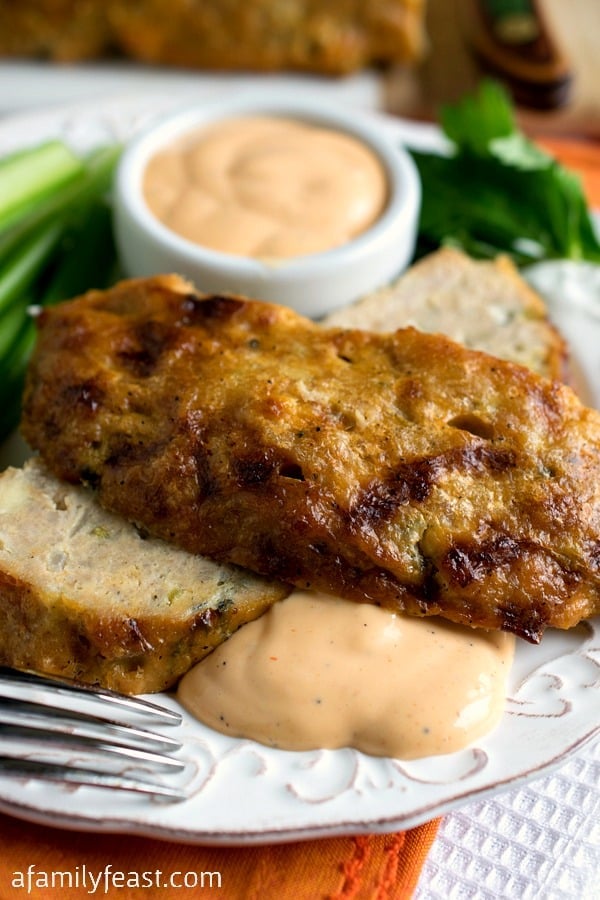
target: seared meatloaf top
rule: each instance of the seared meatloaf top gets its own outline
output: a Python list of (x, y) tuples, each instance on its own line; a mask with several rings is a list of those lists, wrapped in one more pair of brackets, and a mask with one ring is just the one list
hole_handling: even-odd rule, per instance
[(319, 326), (285, 308), (237, 297), (203, 296), (174, 275), (125, 282), (105, 293), (94, 292), (41, 313), (39, 343), (32, 362), (25, 400), (23, 434), (59, 477), (95, 485), (101, 503), (166, 540), (221, 561), (231, 562), (294, 584), (380, 604), (415, 615), (440, 614), (458, 623), (505, 629), (536, 642), (548, 625), (565, 628), (600, 610), (600, 414), (584, 407), (569, 388), (538, 376), (522, 367), (409, 328), (386, 334)]

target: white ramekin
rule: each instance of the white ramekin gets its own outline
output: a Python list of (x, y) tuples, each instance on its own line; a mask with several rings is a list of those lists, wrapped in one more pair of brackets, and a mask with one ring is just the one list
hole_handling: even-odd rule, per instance
[[(131, 277), (143, 277), (163, 273), (176, 273), (189, 279), (202, 292), (238, 294), (288, 306), (309, 317), (318, 318), (389, 282), (407, 266), (414, 253), (421, 194), (418, 172), (409, 154), (385, 135), (373, 115), (356, 109), (341, 108), (314, 98), (285, 97), (279, 92), (262, 91), (259, 96), (249, 92), (205, 102), (170, 115), (135, 138), (125, 149), (117, 171), (114, 200), (115, 234), (125, 274)], [(299, 119), (346, 132), (362, 141), (380, 158), (386, 170), (389, 183), (389, 198), (386, 208), (374, 225), (355, 239), (336, 249), (269, 264), (249, 258), (214, 251), (181, 237), (160, 222), (147, 207), (142, 190), (143, 174), (150, 157), (185, 133), (222, 120), (251, 114), (274, 115)]]

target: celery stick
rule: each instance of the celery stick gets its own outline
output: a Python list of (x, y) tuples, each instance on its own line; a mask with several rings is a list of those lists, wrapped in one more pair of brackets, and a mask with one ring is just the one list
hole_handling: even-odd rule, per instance
[(0, 312), (8, 308), (26, 289), (35, 280), (57, 246), (64, 227), (61, 222), (52, 222), (43, 226), (32, 234), (23, 246), (14, 251), (3, 263), (0, 273)]
[(6, 438), (17, 425), (20, 417), (22, 396), (25, 378), (26, 367), (36, 340), (36, 328), (33, 319), (26, 315), (26, 319), (7, 356), (0, 358), (0, 440)]
[(31, 149), (20, 151), (0, 161), (0, 228), (6, 228), (14, 218), (19, 215), (21, 207), (29, 210), (31, 204), (47, 196), (49, 192), (58, 189), (83, 171), (84, 164), (66, 145), (56, 139)]
[[(116, 279), (116, 253), (113, 239), (110, 209), (106, 202), (121, 147), (111, 146), (94, 152), (78, 163), (78, 170), (56, 182), (47, 181), (47, 189), (43, 189), (39, 170), (30, 174), (38, 193), (20, 194), (21, 199), (2, 220), (4, 206), (0, 198), (0, 440), (18, 424), (26, 369), (36, 338), (36, 325), (27, 312), (29, 304), (48, 305), (95, 287), (102, 288)], [(0, 162), (0, 197), (11, 166), (41, 159), (34, 152), (28, 152)], [(27, 168), (21, 168), (19, 177), (22, 185), (29, 179)]]
[(2, 358), (0, 365), (0, 390), (4, 389), (6, 385), (23, 379), (26, 367), (37, 338), (37, 328), (34, 317), (27, 312), (28, 303), (24, 308), (25, 314), (23, 322), (8, 354)]
[(42, 223), (55, 218), (71, 214), (80, 206), (107, 192), (111, 185), (115, 166), (121, 151), (120, 145), (113, 145), (93, 152), (85, 160), (79, 173), (68, 183), (34, 204), (32, 209), (20, 216), (10, 227), (0, 228), (0, 259), (20, 245), (33, 229)]
[(110, 208), (104, 201), (91, 204), (82, 211), (77, 223), (69, 229), (62, 242), (61, 251), (52, 274), (38, 301), (41, 305), (46, 306), (71, 298), (90, 289), (101, 289), (108, 286), (116, 280), (117, 255), (112, 232), (112, 214)]
[(0, 316), (0, 360), (4, 358), (9, 352), (14, 344), (28, 316), (26, 308), (20, 304), (15, 304)]

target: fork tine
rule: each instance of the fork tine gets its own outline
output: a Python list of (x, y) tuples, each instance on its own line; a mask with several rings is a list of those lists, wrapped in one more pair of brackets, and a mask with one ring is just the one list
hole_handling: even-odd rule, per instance
[(141, 792), (176, 799), (183, 799), (185, 795), (179, 788), (165, 785), (156, 779), (160, 773), (179, 773), (186, 768), (185, 762), (170, 755), (182, 746), (175, 738), (137, 727), (134, 716), (142, 716), (158, 726), (182, 722), (180, 714), (136, 697), (130, 697), (65, 679), (44, 676), (30, 671), (16, 670), (0, 666), (0, 778), (5, 774), (75, 784)]
[(88, 717), (78, 713), (62, 712), (24, 701), (0, 700), (0, 727), (4, 726), (48, 733), (62, 734), (66, 733), (83, 738), (87, 737), (105, 740), (127, 747), (140, 747), (153, 750), (174, 751), (180, 749), (182, 743), (172, 737), (92, 717)]
[(54, 763), (48, 763), (32, 760), (17, 759), (0, 754), (0, 777), (4, 773), (18, 777), (29, 778), (35, 778), (53, 782), (75, 784), (75, 785), (133, 792), (162, 797), (166, 799), (181, 801), (186, 799), (185, 791), (156, 782), (84, 769), (76, 769)]
[(0, 697), (16, 700), (34, 701), (39, 705), (61, 710), (60, 699), (68, 696), (72, 702), (78, 697), (97, 706), (99, 718), (106, 718), (109, 712), (101, 711), (111, 709), (113, 715), (120, 710), (129, 713), (134, 713), (167, 724), (181, 724), (182, 717), (179, 713), (138, 697), (127, 696), (102, 688), (68, 680), (64, 678), (44, 676), (30, 671), (17, 670), (0, 666)]
[(32, 732), (16, 727), (0, 726), (1, 752), (3, 756), (22, 759), (34, 754), (37, 760), (55, 762), (57, 753), (61, 755), (61, 764), (68, 765), (72, 761), (76, 764), (79, 759), (84, 758), (94, 760), (94, 770), (114, 770), (115, 766), (125, 763), (128, 767), (152, 769), (167, 771), (182, 771), (186, 764), (181, 760), (160, 753), (112, 744), (108, 741), (38, 730)]

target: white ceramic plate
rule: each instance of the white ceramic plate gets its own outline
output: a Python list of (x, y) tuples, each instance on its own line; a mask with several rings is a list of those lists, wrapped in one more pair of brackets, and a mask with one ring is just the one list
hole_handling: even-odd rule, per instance
[[(14, 815), (50, 824), (96, 831), (128, 831), (180, 841), (219, 844), (263, 843), (362, 832), (386, 832), (414, 826), (463, 803), (515, 785), (557, 765), (600, 731), (600, 619), (596, 619), (567, 632), (548, 632), (539, 648), (520, 642), (511, 676), (506, 712), (496, 730), (475, 745), (451, 755), (407, 762), (369, 757), (352, 750), (293, 753), (269, 749), (248, 741), (231, 739), (211, 731), (186, 715), (180, 731), (187, 768), (177, 781), (188, 788), (188, 800), (175, 803), (151, 801), (135, 796), (118, 796), (94, 789), (42, 784), (31, 779), (18, 782), (0, 775), (0, 809)], [(81, 150), (103, 141), (126, 138), (157, 114), (173, 106), (171, 98), (161, 96), (150, 101), (135, 98), (89, 108), (81, 106), (12, 118), (0, 124), (0, 154), (50, 136), (61, 136)], [(590, 400), (600, 406), (600, 320), (594, 310), (573, 302), (567, 309), (551, 306), (572, 343), (577, 365), (587, 378)], [(441, 140), (435, 129), (374, 115), (380, 127), (410, 145), (433, 146)], [(10, 442), (0, 455), (0, 465), (18, 461), (19, 446)], [(176, 706), (174, 698), (163, 695), (165, 705)]]

